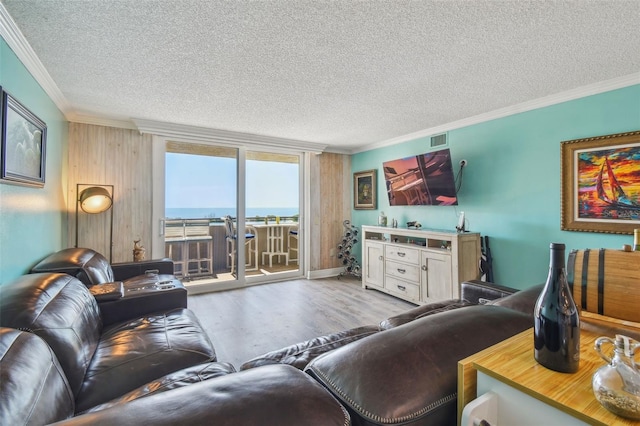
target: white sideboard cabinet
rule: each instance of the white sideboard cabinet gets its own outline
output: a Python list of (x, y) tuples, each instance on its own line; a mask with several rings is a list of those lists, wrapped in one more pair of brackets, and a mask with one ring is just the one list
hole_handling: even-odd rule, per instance
[(363, 250), (362, 284), (364, 288), (376, 289), (417, 304), (423, 304), (442, 300), (460, 298), (460, 282), (479, 278), (479, 262), (481, 253), (479, 233), (458, 233), (454, 231), (425, 229), (392, 228), (376, 226), (362, 226)]

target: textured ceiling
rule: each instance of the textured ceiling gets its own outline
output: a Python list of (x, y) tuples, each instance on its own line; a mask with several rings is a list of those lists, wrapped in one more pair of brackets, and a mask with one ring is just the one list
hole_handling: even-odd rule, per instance
[(305, 1), (301, 0), (227, 1), (1, 0), (69, 104), (73, 114), (123, 120), (137, 118), (319, 143), (338, 149), (350, 150), (543, 97), (636, 73), (640, 70), (640, 1), (578, 1)]

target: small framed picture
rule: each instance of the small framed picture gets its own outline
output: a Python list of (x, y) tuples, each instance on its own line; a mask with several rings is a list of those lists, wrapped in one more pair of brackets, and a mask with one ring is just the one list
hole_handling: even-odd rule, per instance
[(39, 187), (43, 187), (45, 183), (46, 135), (47, 128), (45, 123), (8, 93), (3, 90), (2, 95), (1, 125), (0, 178), (3, 182)]
[(373, 169), (371, 170), (354, 173), (354, 209), (376, 209), (376, 195), (377, 191), (376, 182), (376, 174), (377, 170)]

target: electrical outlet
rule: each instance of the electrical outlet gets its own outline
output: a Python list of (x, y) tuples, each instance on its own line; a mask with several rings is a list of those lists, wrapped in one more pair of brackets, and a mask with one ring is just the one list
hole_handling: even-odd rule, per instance
[(331, 248), (330, 251), (329, 255), (331, 256), (329, 257), (335, 257), (336, 255), (336, 250), (335, 248)]

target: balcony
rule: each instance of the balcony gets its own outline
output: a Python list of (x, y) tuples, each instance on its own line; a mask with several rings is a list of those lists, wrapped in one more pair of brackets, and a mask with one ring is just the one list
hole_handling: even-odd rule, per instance
[[(234, 280), (236, 275), (232, 273), (227, 243), (224, 220), (220, 218), (203, 218), (199, 219), (173, 219), (165, 221), (165, 256), (174, 261), (174, 274), (182, 279), (187, 286), (190, 281), (201, 280), (216, 280), (221, 281)], [(253, 225), (257, 235), (257, 259), (246, 250), (245, 254), (247, 261), (251, 261), (251, 267), (247, 266), (246, 276), (276, 274), (298, 269), (297, 239), (291, 239), (292, 251), (289, 246), (290, 240), (288, 236), (290, 227), (298, 226), (298, 217), (280, 217), (276, 225), (276, 217), (257, 217), (246, 218), (246, 225)], [(288, 263), (286, 256), (273, 255), (274, 247), (272, 243), (274, 239), (280, 239), (278, 250), (289, 255)], [(278, 238), (274, 231), (276, 227), (281, 228), (282, 236)]]

